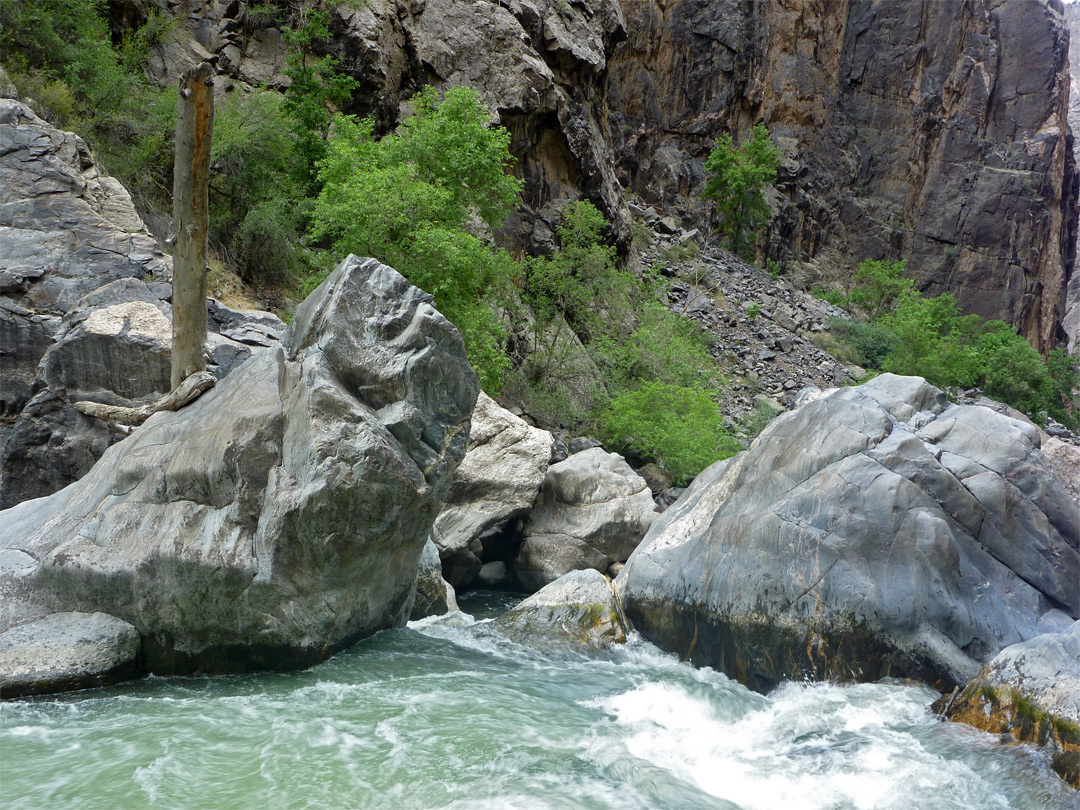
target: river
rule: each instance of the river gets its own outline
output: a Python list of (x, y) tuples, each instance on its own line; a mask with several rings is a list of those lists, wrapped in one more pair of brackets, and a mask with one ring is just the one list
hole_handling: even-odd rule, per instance
[[(537, 652), (500, 640), (466, 615), (456, 621), (428, 620), (378, 635), (308, 671), (211, 678), (152, 678), (137, 683), (61, 696), (9, 702), (0, 706), (0, 806), (8, 810), (119, 810), (151, 808), (214, 810), (376, 810), (564, 810), (614, 808), (633, 810), (969, 810), (1075, 808), (1076, 795), (1050, 772), (1044, 755), (1029, 746), (1000, 745), (995, 737), (934, 719), (927, 707), (937, 693), (909, 684), (787, 684), (766, 697), (751, 692), (719, 673), (691, 668), (639, 640), (602, 659)], [(462, 606), (481, 618), (505, 607), (507, 597), (490, 595)]]

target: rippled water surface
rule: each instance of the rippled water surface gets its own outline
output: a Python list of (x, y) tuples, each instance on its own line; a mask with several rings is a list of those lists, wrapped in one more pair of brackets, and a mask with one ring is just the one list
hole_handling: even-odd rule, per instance
[(605, 661), (543, 655), (495, 639), (476, 629), (427, 620), (405, 629), (386, 632), (306, 672), (208, 679), (160, 679), (68, 696), (6, 703), (0, 709), (0, 808), (15, 809), (238, 808), (525, 809), (613, 808), (757, 810), (1075, 808), (1076, 795), (1049, 773), (1042, 755), (1027, 746), (1003, 746), (993, 737), (935, 720), (926, 708), (936, 694), (920, 688), (890, 685), (788, 685), (765, 698), (709, 670), (693, 670), (639, 641)]

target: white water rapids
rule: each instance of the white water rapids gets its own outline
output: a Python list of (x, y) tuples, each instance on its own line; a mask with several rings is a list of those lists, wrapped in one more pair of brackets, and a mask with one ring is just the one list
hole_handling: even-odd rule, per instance
[(1002, 745), (995, 737), (934, 719), (928, 708), (936, 693), (906, 685), (786, 685), (767, 697), (755, 694), (714, 671), (692, 669), (639, 640), (605, 659), (542, 654), (497, 639), (460, 617), (459, 625), (431, 619), (379, 635), (317, 667), (297, 673), (208, 678), (162, 678), (64, 696), (9, 702), (0, 706), (0, 806), (8, 810), (121, 810), (139, 808), (219, 810), (360, 810), (562, 810), (614, 808), (633, 810), (1023, 810), (1076, 807), (1076, 795), (1049, 771), (1045, 755), (1030, 746)]

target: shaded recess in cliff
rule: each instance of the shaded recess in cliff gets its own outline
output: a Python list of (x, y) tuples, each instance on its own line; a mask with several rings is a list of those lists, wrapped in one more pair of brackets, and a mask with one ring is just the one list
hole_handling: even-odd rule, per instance
[(1059, 0), (927, 0), (903, 4), (876, 0), (737, 2), (622, 0), (628, 38), (610, 59), (607, 82), (608, 124), (620, 179), (650, 202), (676, 208), (692, 220), (704, 213), (692, 197), (703, 178), (702, 161), (716, 136), (728, 130), (742, 137), (757, 120), (765, 121), (784, 156), (765, 252), (786, 261), (810, 262), (810, 276), (841, 278), (865, 258), (908, 256), (910, 270), (926, 293), (953, 292), (967, 311), (1012, 322), (1042, 350), (1059, 340), (1067, 285), (1075, 254), (1077, 187), (1071, 135), (1066, 121), (1068, 32)]

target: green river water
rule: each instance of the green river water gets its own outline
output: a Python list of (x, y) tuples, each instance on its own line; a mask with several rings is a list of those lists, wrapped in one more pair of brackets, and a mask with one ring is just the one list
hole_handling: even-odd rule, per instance
[[(317, 667), (297, 673), (208, 678), (161, 678), (58, 697), (9, 702), (0, 706), (0, 806), (5, 810), (119, 810), (150, 808), (223, 810), (348, 809), (560, 810), (612, 808), (651, 810), (969, 810), (1075, 808), (1077, 795), (1049, 772), (1045, 755), (1028, 746), (1000, 745), (995, 737), (934, 719), (927, 708), (936, 693), (905, 685), (786, 685), (767, 697), (755, 694), (713, 671), (692, 669), (638, 640), (604, 659), (542, 654), (500, 640), (468, 617), (427, 621), (379, 634)], [(502, 607), (507, 597), (491, 597), (463, 606), (480, 617)]]

